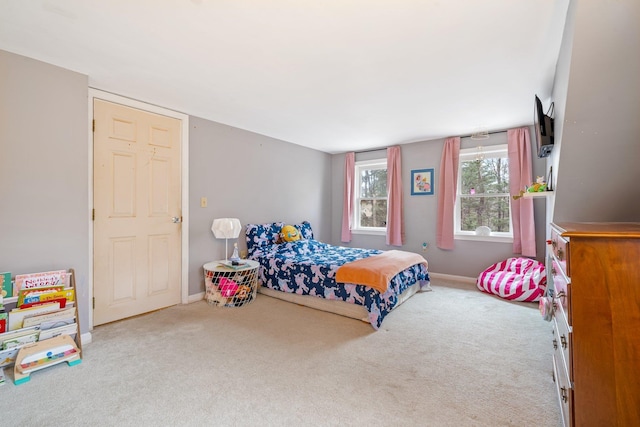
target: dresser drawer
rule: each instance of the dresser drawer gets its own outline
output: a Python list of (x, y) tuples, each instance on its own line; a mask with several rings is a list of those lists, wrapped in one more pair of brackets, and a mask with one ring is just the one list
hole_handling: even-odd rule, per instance
[(552, 332), (553, 336), (553, 340), (554, 354), (557, 358), (565, 372), (565, 375), (571, 382), (573, 378), (572, 371), (571, 359), (572, 341), (572, 335), (569, 327), (562, 316), (557, 316), (557, 312), (553, 317), (553, 328)]
[(547, 279), (552, 281), (553, 293), (553, 298), (554, 308), (558, 316), (562, 316), (567, 325), (571, 325), (571, 289), (570, 282), (563, 272), (560, 262), (552, 256), (549, 257), (550, 271)]
[(573, 392), (570, 381), (566, 376), (564, 370), (561, 365), (561, 363), (557, 358), (557, 353), (554, 353), (553, 358), (553, 372), (557, 395), (561, 412), (561, 418), (564, 427), (572, 427), (571, 420), (573, 417), (572, 413), (573, 407)]
[(569, 240), (562, 237), (562, 231), (553, 227), (551, 229), (551, 243), (552, 251), (554, 256), (558, 261), (558, 265), (562, 270), (567, 277), (570, 277), (570, 270), (569, 258), (570, 254), (569, 247), (570, 247)]

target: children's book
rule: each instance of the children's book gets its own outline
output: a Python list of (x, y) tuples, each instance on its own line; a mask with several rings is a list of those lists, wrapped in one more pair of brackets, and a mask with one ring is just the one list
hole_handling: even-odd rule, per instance
[(61, 285), (57, 286), (53, 286), (40, 288), (36, 288), (22, 289), (18, 291), (18, 295), (17, 306), (20, 307), (26, 303), (30, 303), (42, 301), (47, 300), (43, 297), (46, 295), (50, 295), (63, 290), (64, 286)]
[(2, 346), (2, 350), (5, 350), (13, 348), (18, 348), (31, 343), (38, 341), (39, 331), (33, 331), (32, 333), (8, 340), (3, 341)]
[(20, 348), (10, 348), (12, 349), (5, 350), (1, 350), (0, 353), (0, 369), (1, 369), (6, 366), (13, 364), (15, 362), (19, 349)]
[(2, 272), (0, 275), (0, 294), (4, 297), (9, 297), (13, 296), (13, 288), (11, 278), (11, 272)]
[(13, 296), (18, 296), (19, 291), (25, 289), (39, 288), (55, 286), (66, 286), (69, 273), (65, 270), (58, 270), (54, 271), (50, 271), (46, 272), (16, 275), (13, 288)]
[(23, 327), (28, 327), (40, 325), (41, 323), (49, 321), (69, 319), (75, 317), (75, 308), (66, 308), (61, 310), (25, 317), (23, 321)]
[(3, 312), (1, 313), (0, 314), (0, 334), (6, 332), (7, 324), (7, 322), (8, 314)]
[(77, 332), (77, 323), (72, 323), (70, 324), (61, 326), (45, 330), (41, 330), (39, 336), (39, 340), (44, 340), (52, 338), (61, 335), (70, 335), (74, 339)]
[(18, 307), (22, 309), (34, 307), (51, 303), (55, 303), (56, 302), (60, 304), (61, 309), (66, 307), (67, 302), (66, 298), (62, 297), (62, 298), (53, 299), (48, 301), (43, 301), (25, 302), (30, 299), (28, 298), (24, 300), (26, 301), (21, 305)]
[(9, 332), (27, 326), (23, 326), (23, 322), (28, 316), (32, 316), (49, 313), (60, 310), (59, 303), (51, 303), (35, 307), (23, 309), (18, 308), (14, 309), (9, 312), (9, 318), (8, 326)]

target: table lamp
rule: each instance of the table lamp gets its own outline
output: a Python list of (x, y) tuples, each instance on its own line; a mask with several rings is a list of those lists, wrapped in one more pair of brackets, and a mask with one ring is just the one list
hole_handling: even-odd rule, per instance
[(239, 219), (235, 218), (221, 218), (217, 219), (214, 219), (211, 229), (216, 238), (222, 239), (223, 237), (225, 240), (225, 260), (228, 260), (228, 239), (231, 238), (235, 239), (239, 237), (241, 226)]

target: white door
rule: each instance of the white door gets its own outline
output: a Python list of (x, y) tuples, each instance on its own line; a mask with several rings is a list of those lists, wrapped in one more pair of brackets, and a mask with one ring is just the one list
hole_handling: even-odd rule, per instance
[(181, 189), (180, 151), (181, 120), (96, 99), (94, 105), (94, 326), (155, 310), (180, 303), (181, 285)]

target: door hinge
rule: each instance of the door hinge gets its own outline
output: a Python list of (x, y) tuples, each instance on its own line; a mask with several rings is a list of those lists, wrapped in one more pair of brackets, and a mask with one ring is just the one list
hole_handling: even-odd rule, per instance
[(92, 308), (95, 309), (95, 297), (93, 297), (92, 300)]
[(96, 119), (92, 120), (92, 131), (95, 132), (95, 120)]
[(92, 209), (92, 221), (95, 221), (95, 209)]

